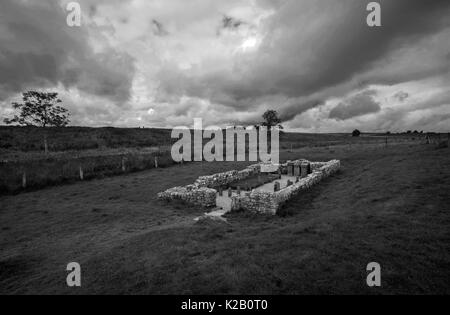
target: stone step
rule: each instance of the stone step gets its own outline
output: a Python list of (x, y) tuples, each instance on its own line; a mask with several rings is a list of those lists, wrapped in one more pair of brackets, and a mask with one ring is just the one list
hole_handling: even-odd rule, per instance
[(211, 211), (212, 212), (206, 213), (203, 216), (195, 218), (194, 221), (198, 221), (203, 218), (208, 217), (206, 218), (221, 219), (225, 221), (227, 220), (223, 218), (224, 215), (230, 211), (228, 211), (220, 208), (216, 208)]
[(227, 213), (229, 212), (229, 211), (222, 209), (217, 208), (210, 212), (205, 214), (206, 216), (217, 217), (221, 217)]

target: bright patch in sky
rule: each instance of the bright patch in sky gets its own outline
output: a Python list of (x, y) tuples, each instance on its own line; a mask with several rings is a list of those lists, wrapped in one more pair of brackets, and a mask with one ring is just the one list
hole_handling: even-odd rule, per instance
[(254, 48), (258, 45), (258, 39), (255, 37), (252, 37), (245, 39), (241, 46), (241, 48), (245, 51), (247, 51)]

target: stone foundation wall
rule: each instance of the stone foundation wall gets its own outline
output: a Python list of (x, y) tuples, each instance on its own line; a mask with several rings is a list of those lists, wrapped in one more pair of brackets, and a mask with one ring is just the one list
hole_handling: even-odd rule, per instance
[(315, 171), (327, 165), (327, 163), (330, 163), (328, 162), (311, 162), (311, 167), (312, 171)]
[(247, 167), (246, 169), (239, 171), (234, 170), (228, 172), (215, 174), (210, 176), (204, 176), (200, 177), (196, 180), (195, 185), (202, 187), (215, 188), (219, 186), (225, 186), (230, 184), (236, 181), (245, 179), (260, 172), (261, 166), (258, 164)]
[(299, 182), (280, 191), (274, 194), (275, 202), (280, 206), (289, 200), (297, 194), (303, 190), (309, 189), (311, 187), (319, 183), (319, 182), (337, 172), (340, 168), (340, 161), (334, 160), (329, 162), (325, 163), (321, 166), (315, 170), (305, 178), (299, 180)]
[(285, 203), (303, 190), (306, 190), (335, 173), (340, 169), (340, 161), (335, 160), (325, 163), (315, 163), (314, 171), (306, 177), (301, 179), (296, 183), (277, 192), (262, 192), (254, 191), (250, 193), (245, 193), (242, 195), (233, 197), (232, 206), (233, 210), (242, 210), (265, 214), (276, 214), (280, 207)]
[[(290, 167), (292, 172), (295, 166), (296, 172), (302, 171), (297, 182), (277, 192), (264, 192), (255, 190), (251, 192), (242, 192), (240, 196), (231, 196), (232, 210), (242, 210), (256, 213), (271, 214), (276, 214), (282, 205), (300, 192), (309, 188), (335, 173), (340, 169), (340, 161), (334, 160), (327, 162), (311, 162), (304, 160), (296, 160), (280, 165), (281, 173), (287, 174)], [(261, 166), (259, 165), (253, 165), (241, 171), (233, 171), (207, 176), (202, 176), (192, 185), (172, 188), (164, 192), (158, 194), (158, 198), (170, 201), (173, 200), (181, 200), (193, 205), (205, 207), (216, 207), (217, 190), (213, 188), (230, 184), (235, 181), (244, 179), (250, 176), (257, 174), (261, 171)], [(308, 174), (304, 173), (305, 167), (300, 168), (298, 167), (307, 165), (312, 173)]]
[(197, 206), (206, 207), (216, 207), (216, 199), (217, 191), (213, 189), (205, 187), (200, 187), (193, 185), (183, 187), (175, 187), (168, 190), (164, 192), (158, 194), (158, 198), (167, 201), (180, 200), (189, 204)]
[(193, 185), (189, 185), (184, 187), (175, 187), (158, 194), (159, 199), (168, 201), (179, 200), (195, 206), (200, 206), (208, 208), (216, 206), (217, 191), (215, 187), (227, 185), (235, 181), (244, 179), (260, 172), (260, 164), (252, 165), (241, 171), (231, 171), (223, 173), (220, 173), (209, 176), (203, 176), (198, 178)]
[(253, 191), (249, 193), (247, 192), (240, 196), (236, 196), (232, 197), (232, 210), (235, 211), (241, 210), (248, 211), (255, 213), (268, 214), (276, 214), (278, 208), (278, 204), (274, 193)]

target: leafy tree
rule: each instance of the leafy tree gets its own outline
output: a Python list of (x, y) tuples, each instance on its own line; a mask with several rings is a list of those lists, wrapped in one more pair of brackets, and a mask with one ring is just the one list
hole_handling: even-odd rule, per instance
[(362, 134), (361, 133), (360, 131), (356, 129), (356, 130), (353, 131), (352, 134), (353, 137), (358, 137)]
[(29, 91), (25, 93), (24, 92), (22, 97), (23, 103), (12, 103), (13, 108), (20, 112), (11, 119), (6, 119), (3, 121), (7, 124), (17, 124), (25, 126), (33, 126), (46, 127), (50, 126), (57, 127), (66, 127), (70, 121), (68, 118), (68, 110), (56, 104), (63, 103), (58, 97), (58, 93), (50, 93), (33, 91)]
[(264, 122), (262, 122), (262, 126), (263, 126), (267, 127), (270, 131), (273, 127), (278, 127), (283, 130), (283, 126), (281, 124), (281, 120), (278, 115), (277, 111), (273, 110), (267, 110), (263, 115)]

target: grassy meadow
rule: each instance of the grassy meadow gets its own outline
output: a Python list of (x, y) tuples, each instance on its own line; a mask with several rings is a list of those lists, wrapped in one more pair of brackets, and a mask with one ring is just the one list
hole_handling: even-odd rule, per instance
[[(158, 201), (156, 194), (171, 187), (191, 183), (199, 176), (235, 169), (241, 169), (250, 164), (237, 162), (193, 163), (92, 180), (0, 197), (0, 294), (86, 294), (314, 294), (410, 294), (450, 293), (450, 194), (450, 148), (424, 144), (422, 139), (391, 142), (386, 148), (383, 138), (375, 140), (371, 137), (356, 139), (347, 138), (339, 143), (319, 145), (322, 139), (318, 136), (318, 142), (282, 150), (282, 160), (302, 158), (318, 161), (341, 159), (342, 171), (292, 200), (277, 216), (259, 216), (241, 213), (227, 215), (228, 225), (211, 222), (195, 223), (193, 219), (203, 213), (205, 209)], [(72, 289), (65, 285), (66, 265), (73, 261), (80, 262), (82, 270), (82, 288)], [(366, 265), (374, 260), (382, 265), (382, 288), (366, 287)], [(331, 142), (340, 137), (323, 135)]]
[[(119, 175), (159, 167), (169, 167), (175, 164), (170, 153), (171, 146), (177, 139), (171, 139), (171, 131), (167, 129), (153, 129), (85, 128), (77, 127), (55, 128), (15, 127), (0, 127), (0, 195), (16, 193), (38, 189), (49, 186), (70, 183), (75, 181)], [(313, 134), (281, 133), (280, 138), (280, 149), (285, 150), (292, 150), (300, 148), (363, 144), (376, 146), (388, 144), (411, 143), (422, 143), (426, 140), (424, 135), (398, 135), (366, 134), (356, 139), (347, 134)], [(47, 143), (48, 152), (44, 151)], [(204, 139), (204, 144), (209, 140)]]

